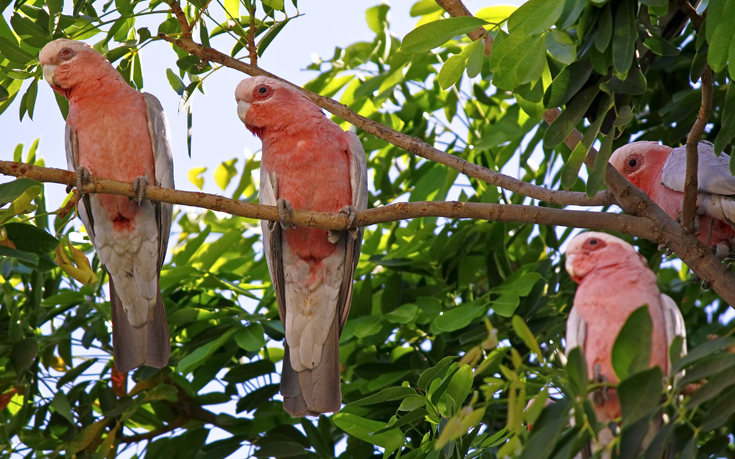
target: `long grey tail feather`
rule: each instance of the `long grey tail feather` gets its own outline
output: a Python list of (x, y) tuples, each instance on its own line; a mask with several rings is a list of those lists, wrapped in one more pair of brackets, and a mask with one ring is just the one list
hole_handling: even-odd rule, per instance
[(110, 278), (111, 311), (113, 326), (113, 351), (116, 368), (121, 372), (128, 372), (142, 365), (158, 368), (162, 368), (168, 364), (170, 353), (170, 341), (163, 302), (159, 291), (155, 307), (149, 309), (149, 316), (146, 324), (137, 328), (130, 325), (120, 299), (116, 293), (112, 279)]
[(316, 416), (326, 412), (337, 412), (341, 406), (341, 387), (339, 369), (339, 318), (335, 315), (332, 328), (322, 350), (321, 362), (316, 368), (298, 373), (294, 371), (290, 363), (289, 347), (285, 345), (284, 360), (281, 383), (281, 393), (284, 398), (284, 409), (293, 416), (297, 417), (309, 415)]

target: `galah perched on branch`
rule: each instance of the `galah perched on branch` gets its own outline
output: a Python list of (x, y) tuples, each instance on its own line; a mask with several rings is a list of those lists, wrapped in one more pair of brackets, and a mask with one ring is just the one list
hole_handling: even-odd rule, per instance
[(142, 365), (160, 368), (167, 365), (170, 353), (169, 333), (159, 286), (159, 276), (166, 252), (172, 217), (172, 205), (144, 200), (147, 183), (174, 189), (172, 154), (166, 117), (158, 100), (150, 94), (142, 94), (130, 86), (103, 55), (84, 43), (59, 38), (43, 47), (39, 58), (45, 78), (54, 90), (68, 99), (69, 109), (66, 125), (66, 150), (68, 167), (77, 173), (77, 186), (80, 191), (89, 174), (121, 181), (133, 182), (138, 200), (110, 195), (84, 195), (78, 205), (78, 211), (100, 260), (110, 275), (110, 292), (115, 366), (122, 373)]
[(341, 393), (339, 369), (339, 337), (350, 308), (354, 272), (358, 262), (363, 230), (355, 228), (342, 233), (303, 227), (293, 228), (285, 222), (291, 208), (328, 212), (340, 212), (348, 215), (354, 225), (355, 211), (367, 208), (367, 177), (365, 152), (354, 132), (346, 132), (324, 115), (320, 108), (293, 86), (265, 77), (254, 77), (242, 81), (235, 90), (238, 114), (248, 129), (262, 140), (262, 160), (260, 172), (260, 204), (277, 205), (282, 219), (281, 224), (262, 221), (265, 254), (276, 296), (279, 314), (285, 329), (285, 352), (281, 384), (285, 410), (295, 417), (338, 411), (341, 405)]
[[(679, 219), (682, 211), (683, 195), (686, 171), (686, 145), (673, 149), (655, 142), (640, 141), (628, 144), (616, 150), (610, 158), (610, 163), (634, 185), (644, 192), (670, 216), (675, 219)], [(735, 179), (729, 171), (729, 157), (723, 154), (718, 157), (714, 153), (712, 144), (701, 141), (698, 145), (698, 185), (696, 229), (699, 240), (705, 244), (715, 246), (719, 257), (724, 258), (735, 246)]]
[[(617, 337), (630, 315), (641, 306), (647, 305), (652, 322), (652, 341), (650, 367), (658, 366), (664, 374), (670, 374), (669, 348), (675, 336), (687, 336), (683, 318), (677, 306), (671, 298), (659, 291), (655, 275), (648, 267), (644, 258), (628, 243), (614, 236), (598, 232), (584, 232), (572, 239), (567, 248), (565, 266), (571, 278), (579, 284), (567, 323), (566, 344), (567, 353), (576, 347), (580, 347), (585, 356), (590, 378), (597, 382), (620, 382), (612, 366), (612, 349)], [(621, 417), (621, 408), (617, 393), (613, 390), (608, 390), (604, 397), (594, 396), (594, 407), (598, 421), (603, 423)], [(603, 448), (612, 438), (610, 431), (601, 434), (599, 448)]]

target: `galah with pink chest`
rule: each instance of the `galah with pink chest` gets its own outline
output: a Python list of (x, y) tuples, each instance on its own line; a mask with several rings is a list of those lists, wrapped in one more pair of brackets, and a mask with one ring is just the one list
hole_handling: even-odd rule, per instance
[(352, 294), (354, 272), (358, 262), (363, 232), (362, 228), (335, 232), (314, 228), (292, 227), (284, 222), (291, 209), (346, 213), (354, 224), (355, 211), (367, 208), (367, 174), (365, 153), (359, 140), (353, 132), (346, 132), (325, 116), (321, 109), (296, 88), (271, 78), (255, 77), (242, 81), (235, 90), (238, 115), (248, 129), (262, 140), (262, 159), (260, 173), (260, 204), (278, 206), (282, 223), (262, 222), (264, 251), (276, 296), (279, 314), (285, 330), (285, 352), (281, 383), (284, 409), (294, 416), (314, 415), (338, 411), (341, 405), (341, 392), (339, 366), (339, 337), (349, 312)]
[(66, 123), (66, 150), (68, 167), (77, 173), (77, 185), (80, 190), (90, 175), (133, 183), (138, 199), (102, 194), (85, 194), (78, 204), (78, 211), (100, 260), (109, 274), (114, 356), (117, 370), (124, 373), (142, 365), (160, 368), (167, 365), (170, 353), (169, 334), (159, 284), (160, 271), (166, 253), (172, 217), (172, 205), (143, 199), (147, 183), (174, 189), (173, 165), (168, 124), (161, 105), (153, 95), (138, 92), (129, 85), (104, 56), (85, 43), (66, 39), (58, 39), (44, 46), (39, 57), (45, 78), (52, 88), (69, 100), (69, 111)]

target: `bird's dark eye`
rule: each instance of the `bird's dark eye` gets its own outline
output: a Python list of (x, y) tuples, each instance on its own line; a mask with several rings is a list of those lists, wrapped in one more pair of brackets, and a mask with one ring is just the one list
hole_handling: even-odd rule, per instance
[(633, 168), (637, 166), (637, 159), (633, 158), (631, 158), (630, 160), (629, 158), (628, 164), (630, 168)]
[(253, 98), (257, 101), (262, 101), (267, 99), (272, 96), (273, 90), (268, 85), (264, 84), (259, 84), (261, 85), (256, 86), (253, 92)]
[(583, 248), (589, 251), (592, 251), (600, 249), (606, 246), (606, 244), (603, 240), (596, 238), (591, 238), (587, 240), (583, 243)]
[(77, 53), (73, 50), (69, 48), (64, 48), (60, 51), (59, 55), (59, 59), (63, 61), (69, 60), (73, 58), (75, 55)]

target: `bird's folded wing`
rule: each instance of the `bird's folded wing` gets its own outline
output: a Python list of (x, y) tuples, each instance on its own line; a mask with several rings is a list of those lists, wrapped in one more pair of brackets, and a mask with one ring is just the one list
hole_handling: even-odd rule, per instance
[(566, 341), (566, 354), (568, 355), (570, 351), (576, 347), (580, 347), (581, 350), (584, 351), (586, 336), (586, 325), (582, 318), (576, 313), (576, 308), (572, 308), (572, 309), (567, 320)]
[[(154, 162), (156, 186), (174, 189), (174, 178), (172, 152), (169, 127), (162, 106), (156, 97), (145, 92), (143, 95), (146, 106), (147, 121), (154, 158)], [(154, 202), (157, 212), (159, 239), (159, 256), (158, 263), (159, 269), (163, 264), (167, 249), (172, 217), (172, 205), (168, 203)]]
[[(261, 225), (263, 236), (264, 255), (267, 263), (276, 297), (278, 310), (280, 318), (284, 325), (286, 321), (285, 285), (282, 252), (282, 230), (279, 223), (262, 220)], [(260, 174), (260, 185), (259, 204), (264, 205), (277, 206), (278, 182), (277, 178), (274, 174), (270, 174), (261, 163)]]
[[(677, 305), (672, 298), (665, 294), (660, 295), (665, 324), (665, 333), (667, 345), (667, 349), (670, 347), (672, 342), (676, 336), (681, 336), (684, 340), (682, 346), (681, 354), (683, 357), (687, 352), (686, 341), (686, 331), (684, 319)], [(672, 364), (669, 360), (669, 367), (666, 374), (670, 374), (672, 369)]]
[[(723, 195), (735, 195), (735, 179), (729, 171), (730, 157), (723, 153), (718, 157), (714, 152), (712, 144), (700, 141), (698, 151), (698, 189), (704, 192)], [(681, 146), (673, 150), (667, 159), (661, 174), (661, 183), (665, 186), (676, 191), (683, 192), (686, 172), (686, 146)]]

